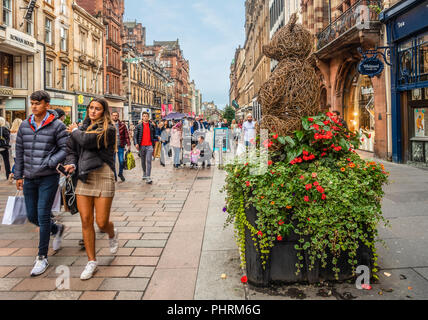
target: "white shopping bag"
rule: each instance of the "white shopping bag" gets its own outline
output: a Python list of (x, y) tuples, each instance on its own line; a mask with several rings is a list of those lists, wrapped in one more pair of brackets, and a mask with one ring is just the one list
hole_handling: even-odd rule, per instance
[(23, 196), (18, 196), (19, 192), (14, 196), (9, 196), (3, 218), (2, 224), (7, 225), (14, 225), (25, 224), (27, 220), (26, 208), (24, 198)]
[(236, 155), (238, 156), (244, 153), (245, 153), (246, 149), (244, 145), (241, 143), (239, 143), (237, 148), (236, 151)]
[(62, 188), (63, 187), (59, 186), (57, 191), (53, 205), (51, 211), (54, 212), (60, 212), (61, 210), (61, 204)]

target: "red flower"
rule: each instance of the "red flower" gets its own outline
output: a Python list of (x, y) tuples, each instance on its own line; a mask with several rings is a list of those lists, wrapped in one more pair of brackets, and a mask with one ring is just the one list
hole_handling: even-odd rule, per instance
[(369, 140), (371, 138), (371, 134), (369, 134), (368, 136)]
[(285, 222), (282, 220), (281, 219), (278, 223), (279, 225), (283, 225)]
[(326, 148), (324, 148), (323, 151), (325, 152), (329, 149)]
[(283, 239), (281, 235), (278, 235), (277, 238), (278, 241), (282, 241)]
[(334, 115), (332, 114), (334, 113), (328, 112), (326, 114), (328, 117), (332, 117)]
[(323, 193), (324, 193), (325, 190), (320, 186), (316, 186), (318, 187), (316, 188), (318, 192)]
[(316, 180), (313, 184), (315, 187), (319, 186), (319, 184)]
[(274, 134), (276, 135), (272, 135), (274, 136), (271, 138), (276, 139), (280, 136), (278, 134)]
[(243, 276), (241, 279), (241, 282), (245, 284), (245, 282), (246, 284), (248, 280), (247, 276)]
[(308, 156), (309, 154), (307, 151), (303, 150), (303, 155)]
[(329, 125), (331, 123), (329, 122), (331, 121), (327, 120), (323, 122), (324, 124), (325, 125)]
[(305, 202), (309, 202), (310, 201), (308, 196), (305, 196), (304, 199)]
[(322, 157), (326, 156), (326, 153), (324, 152), (321, 154), (321, 158)]
[(326, 195), (324, 194), (322, 194), (322, 200), (325, 200), (326, 199)]
[(264, 234), (260, 231), (258, 231), (257, 235), (260, 237), (264, 236), (262, 235)]
[(309, 218), (306, 219), (309, 221), (311, 221), (311, 219)]
[(302, 180), (306, 179), (305, 178), (303, 175), (299, 178)]
[(245, 164), (244, 166), (248, 166), (248, 162), (246, 163)]
[(306, 190), (310, 190), (312, 188), (312, 184), (309, 184), (305, 186)]
[(317, 173), (312, 173), (312, 178), (316, 178), (317, 177)]
[(245, 182), (247, 187), (251, 186), (250, 185), (250, 182), (248, 181)]
[(270, 159), (268, 162), (268, 166), (272, 165), (273, 163)]
[(346, 161), (351, 162), (351, 159), (349, 158), (346, 159), (348, 160)]
[(319, 125), (318, 124), (314, 124), (310, 126), (312, 127), (317, 131), (321, 130), (320, 129)]

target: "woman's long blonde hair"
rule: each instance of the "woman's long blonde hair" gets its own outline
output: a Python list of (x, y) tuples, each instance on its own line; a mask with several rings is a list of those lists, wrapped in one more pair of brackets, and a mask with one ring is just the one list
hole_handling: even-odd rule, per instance
[[(113, 124), (109, 110), (108, 103), (105, 99), (101, 98), (94, 98), (87, 107), (85, 120), (90, 120), (89, 115), (89, 108), (92, 102), (97, 102), (103, 106), (103, 116), (98, 120), (92, 124), (86, 129), (86, 133), (97, 133), (97, 138), (98, 148), (100, 148), (101, 142), (102, 137), (104, 136), (104, 145), (107, 150), (108, 144), (108, 139), (107, 132), (110, 124)], [(115, 151), (117, 148), (117, 139), (115, 139)], [(99, 126), (95, 129), (94, 128), (95, 126)]]
[(18, 132), (19, 128), (23, 121), (22, 119), (18, 118), (17, 118), (13, 121), (10, 131), (11, 133), (15, 133)]

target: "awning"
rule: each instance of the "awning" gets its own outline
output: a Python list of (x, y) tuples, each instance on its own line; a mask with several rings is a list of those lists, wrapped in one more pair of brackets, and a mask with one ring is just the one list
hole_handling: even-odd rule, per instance
[(13, 111), (21, 111), (26, 109), (26, 99), (24, 98), (14, 98), (10, 99), (7, 99), (5, 104), (6, 106), (6, 110)]
[(50, 105), (55, 106), (63, 106), (72, 107), (73, 105), (73, 101), (71, 100), (65, 99), (51, 98)]

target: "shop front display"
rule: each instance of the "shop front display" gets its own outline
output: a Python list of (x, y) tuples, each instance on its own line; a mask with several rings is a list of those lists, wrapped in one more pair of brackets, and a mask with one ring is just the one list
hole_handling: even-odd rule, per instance
[(426, 88), (419, 88), (408, 92), (408, 96), (409, 100), (408, 104), (409, 118), (409, 135), (410, 141), (409, 145), (410, 151), (410, 160), (414, 162), (424, 163), (428, 163), (428, 87)]
[(12, 99), (7, 99), (5, 102), (5, 117), (6, 121), (12, 124), (13, 121), (18, 118), (24, 120), (25, 120), (26, 116), (26, 99), (24, 98), (10, 98)]
[(375, 130), (374, 90), (370, 77), (366, 75), (362, 75), (358, 73), (355, 66), (349, 74), (345, 83), (344, 108), (344, 117), (351, 131), (360, 133), (363, 137), (362, 137), (360, 149), (365, 151), (374, 152)]

